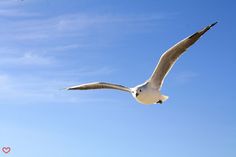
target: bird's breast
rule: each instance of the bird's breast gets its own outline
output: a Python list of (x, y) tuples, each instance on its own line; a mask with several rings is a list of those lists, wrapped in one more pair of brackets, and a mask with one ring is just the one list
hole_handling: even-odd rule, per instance
[(140, 93), (139, 94), (137, 97), (135, 97), (137, 101), (143, 104), (156, 104), (159, 100), (160, 96), (160, 92), (156, 90), (146, 90)]

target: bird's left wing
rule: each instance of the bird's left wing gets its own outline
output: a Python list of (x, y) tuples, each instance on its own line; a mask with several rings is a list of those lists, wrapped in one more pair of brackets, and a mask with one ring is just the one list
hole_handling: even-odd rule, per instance
[(95, 82), (91, 83), (83, 84), (79, 85), (66, 88), (68, 89), (66, 90), (83, 90), (98, 89), (113, 89), (129, 92), (131, 92), (131, 89), (127, 87), (120, 85), (108, 83), (102, 82)]
[(152, 75), (148, 81), (153, 88), (155, 88), (160, 89), (163, 83), (163, 81), (165, 77), (168, 73), (176, 61), (186, 50), (188, 48), (192, 45), (206, 32), (218, 22), (216, 22), (212, 24), (199, 31), (188, 37), (179, 42), (175, 45), (166, 51), (161, 57), (158, 64), (155, 69)]

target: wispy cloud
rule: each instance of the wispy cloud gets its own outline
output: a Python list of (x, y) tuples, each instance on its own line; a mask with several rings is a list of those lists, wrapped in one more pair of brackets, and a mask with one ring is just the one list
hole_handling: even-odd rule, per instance
[(77, 74), (78, 72), (79, 76), (90, 76), (105, 75), (110, 74), (115, 71), (115, 70), (108, 67), (103, 67), (99, 68), (95, 67), (97, 68), (88, 68), (84, 67), (82, 68), (78, 70), (77, 69)]
[(0, 7), (9, 7), (17, 5), (17, 2), (20, 2), (17, 0), (0, 0)]
[(26, 53), (22, 55), (24, 56), (15, 56), (3, 57), (0, 59), (0, 63), (1, 65), (16, 66), (30, 66), (35, 65), (33, 66), (45, 65), (49, 65), (53, 63), (55, 61), (51, 58), (42, 56), (28, 52), (30, 53)]
[(177, 83), (183, 84), (186, 83), (195, 78), (199, 75), (198, 74), (192, 71), (185, 71), (183, 72), (182, 72), (175, 74), (174, 79)]
[(5, 7), (3, 8), (9, 7), (7, 8), (19, 6), (31, 3), (36, 1), (38, 0), (0, 0), (0, 7)]
[(5, 39), (31, 40), (46, 39), (51, 38), (55, 38), (67, 36), (83, 36), (87, 34), (103, 31), (107, 31), (108, 28), (115, 27), (119, 26), (121, 30), (125, 27), (132, 27), (137, 28), (142, 25), (154, 22), (152, 21), (160, 20), (164, 18), (164, 16), (156, 15), (96, 15), (79, 13), (63, 15), (60, 16), (43, 19), (38, 16), (38, 14), (30, 13), (19, 12), (18, 10), (0, 10), (0, 14), (8, 16), (19, 15), (26, 15), (37, 16), (40, 18), (28, 19), (23, 19), (19, 21), (5, 21), (9, 27), (8, 28), (2, 27), (0, 32), (8, 38)]
[(1, 84), (0, 93), (0, 99), (2, 103), (0, 103), (0, 105), (7, 103), (14, 105), (34, 104), (35, 103), (39, 104), (42, 103), (48, 104), (49, 103), (75, 103), (77, 104), (82, 102), (105, 101), (111, 101), (113, 100), (106, 99), (102, 99), (93, 97), (93, 99), (89, 99), (91, 98), (91, 94), (82, 93), (81, 92), (79, 96), (74, 93), (72, 93), (63, 89), (64, 88), (68, 85), (72, 85), (74, 83), (68, 79), (62, 78), (56, 78), (33, 76), (28, 75), (26, 76), (19, 76), (15, 77), (15, 75), (12, 75), (0, 74), (0, 86)]
[[(59, 86), (60, 83), (56, 81), (44, 78), (34, 77), (29, 77), (25, 76), (21, 77), (19, 75), (16, 79), (14, 76), (8, 75), (0, 75), (0, 82), (2, 86), (1, 85), (0, 94), (0, 99), (4, 102), (10, 102), (15, 103), (26, 104), (32, 102), (49, 102), (53, 99), (57, 100), (59, 98), (55, 99), (57, 94), (59, 94), (59, 93), (55, 91), (58, 90), (60, 85)], [(11, 99), (14, 97), (14, 100)]]
[[(98, 38), (106, 39), (108, 41), (115, 40), (114, 35), (119, 37), (121, 30), (123, 34), (135, 31), (140, 32), (146, 30), (157, 21), (165, 18), (165, 16), (160, 14), (135, 15), (119, 14), (108, 14), (80, 13), (66, 14), (50, 16), (44, 16), (43, 12), (41, 14), (26, 10), (22, 7), (18, 7), (19, 3), (12, 0), (4, 0), (0, 2), (0, 15), (1, 19), (0, 32), (1, 36), (0, 41), (0, 65), (3, 67), (0, 72), (0, 98), (2, 102), (11, 102), (12, 104), (20, 102), (28, 104), (36, 102), (38, 103), (43, 102), (47, 103), (54, 102), (62, 103), (66, 102), (77, 103), (83, 101), (94, 101), (95, 99), (87, 99), (87, 94), (75, 95), (59, 90), (60, 89), (84, 81), (82, 79), (88, 76), (110, 75), (114, 69), (105, 65), (102, 67), (94, 64), (89, 66), (82, 65), (78, 68), (72, 63), (61, 63), (71, 57), (78, 55), (68, 56), (62, 53), (58, 54), (55, 52), (61, 52), (91, 47), (98, 44)], [(102, 99), (96, 98), (96, 101), (103, 101)], [(17, 69), (21, 69), (20, 73)], [(13, 96), (15, 100), (11, 100)], [(79, 53), (84, 52), (79, 50)], [(8, 70), (9, 69), (13, 70), (13, 72)], [(65, 56), (68, 58), (62, 58)]]
[(47, 51), (57, 51), (55, 52), (66, 51), (71, 50), (83, 47), (89, 46), (90, 45), (78, 44), (68, 44), (66, 45), (61, 45), (53, 47), (45, 48)]
[(17, 18), (22, 17), (20, 18), (25, 17), (32, 17), (39, 16), (39, 14), (35, 13), (26, 12), (18, 9), (9, 9), (11, 8), (5, 9), (1, 9), (0, 7), (0, 17), (9, 17), (7, 18), (12, 17), (19, 17)]
[(6, 75), (0, 75), (0, 86), (3, 87), (8, 81), (8, 76)]

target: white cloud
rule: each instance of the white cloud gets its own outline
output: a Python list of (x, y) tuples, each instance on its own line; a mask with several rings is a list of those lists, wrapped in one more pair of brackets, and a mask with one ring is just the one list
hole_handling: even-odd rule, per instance
[[(84, 93), (76, 94), (78, 92), (71, 92), (63, 89), (69, 84), (73, 83), (62, 78), (39, 77), (30, 75), (26, 76), (20, 76), (0, 74), (0, 86), (1, 84), (0, 93), (0, 101), (1, 99), (0, 105), (3, 105), (7, 103), (13, 105), (32, 105), (37, 104), (62, 103), (69, 103), (71, 104), (76, 103), (76, 104), (85, 102), (102, 101), (113, 101), (109, 99), (97, 98), (88, 93)], [(93, 99), (90, 98), (93, 97)]]
[[(19, 4), (12, 0), (0, 0), (0, 16), (8, 18), (1, 18), (0, 32), (1, 36), (0, 41), (0, 50), (1, 56), (0, 61), (0, 65), (6, 69), (10, 67), (26, 67), (45, 66), (45, 69), (36, 69), (41, 71), (41, 75), (36, 70), (32, 75), (28, 69), (20, 71), (0, 71), (0, 98), (1, 102), (0, 105), (7, 101), (11, 104), (21, 103), (22, 104), (27, 104), (44, 102), (48, 103), (52, 102), (65, 103), (75, 103), (87, 101), (104, 101), (96, 97), (90, 100), (91, 96), (83, 93), (79, 96), (68, 92), (59, 90), (67, 86), (78, 82), (78, 77), (82, 83), (81, 76), (94, 76), (110, 74), (115, 70), (109, 67), (97, 67), (95, 64), (94, 67), (82, 67), (79, 69), (69, 71), (65, 66), (61, 71), (55, 68), (49, 70), (48, 66), (58, 64), (56, 58), (50, 57), (47, 55), (52, 51), (62, 51), (74, 49), (90, 45), (88, 44), (98, 44), (95, 42), (91, 42), (92, 39), (98, 32), (103, 38), (104, 34), (110, 35), (111, 33), (115, 33), (119, 34), (119, 31), (113, 31), (115, 30), (119, 30), (123, 32), (127, 31), (127, 32), (136, 30), (143, 31), (140, 26), (147, 24), (154, 23), (158, 20), (165, 18), (163, 15), (119, 15), (85, 14), (81, 13), (69, 14), (51, 17), (42, 15), (32, 12), (28, 12), (17, 6)], [(71, 40), (67, 40), (71, 43), (65, 42), (68, 36)], [(10, 19), (14, 16), (14, 20)], [(71, 38), (76, 37), (76, 40)]]
[(35, 54), (29, 53), (25, 53), (23, 56), (15, 60), (19, 60), (17, 61), (22, 64), (33, 65), (48, 65), (52, 63), (53, 62), (52, 59), (51, 59), (47, 57), (40, 56)]
[(62, 51), (66, 51), (79, 48), (88, 46), (89, 45), (79, 44), (69, 44), (67, 45), (58, 45), (60, 46), (46, 48), (47, 51), (58, 51), (56, 52)]
[(55, 62), (54, 61), (52, 58), (51, 58), (43, 56), (39, 56), (38, 54), (30, 53), (26, 53), (24, 54), (22, 55), (24, 56), (20, 56), (16, 57), (18, 56), (3, 57), (0, 59), (0, 63), (1, 65), (16, 66), (29, 66), (33, 65), (36, 66), (49, 65)]
[(3, 81), (0, 80), (1, 81), (0, 96), (1, 102), (10, 102), (13, 104), (25, 104), (32, 103), (45, 102), (49, 102), (53, 101), (54, 98), (56, 102), (60, 97), (57, 97), (59, 93), (55, 91), (57, 91), (60, 83), (56, 81), (44, 78), (30, 77), (25, 76), (23, 77), (17, 76), (17, 78), (8, 75), (7, 77), (4, 75), (0, 76), (0, 78), (3, 78)]
[(24, 12), (24, 11), (17, 9), (11, 9), (7, 8), (9, 9), (0, 9), (0, 17), (32, 17), (39, 16), (39, 14), (35, 13)]
[(192, 71), (186, 71), (178, 73), (177, 73), (174, 78), (176, 82), (181, 83), (181, 84), (186, 83), (198, 76), (198, 74)]
[(6, 75), (0, 75), (0, 86), (2, 87), (6, 84), (8, 80), (8, 76)]
[(76, 71), (78, 72), (75, 72), (79, 74), (79, 76), (90, 76), (105, 75), (110, 74), (115, 71), (113, 70), (115, 69), (108, 68), (110, 67), (106, 67), (96, 68), (98, 67), (94, 68), (88, 68), (84, 67), (82, 68)]
[[(1, 27), (0, 33), (5, 36), (4, 39), (7, 40), (38, 40), (51, 39), (63, 37), (68, 36), (82, 36), (102, 31), (108, 31), (108, 28), (116, 27), (125, 31), (127, 27), (132, 27), (134, 28), (129, 30), (133, 30), (136, 29), (140, 26), (160, 20), (166, 17), (163, 15), (159, 15), (155, 14), (151, 15), (107, 15), (85, 14), (81, 13), (69, 14), (54, 17), (46, 18), (41, 18), (38, 14), (32, 13), (21, 12), (18, 10), (0, 10), (0, 14), (10, 16), (16, 15), (33, 16), (34, 18), (25, 19), (9, 21), (2, 21), (9, 27)], [(142, 28), (138, 31), (143, 30)]]
[(0, 0), (0, 7), (8, 7), (16, 5), (16, 2), (19, 0)]
[(25, 5), (27, 3), (31, 3), (36, 0), (0, 0), (0, 7), (5, 8), (20, 7), (18, 6)]

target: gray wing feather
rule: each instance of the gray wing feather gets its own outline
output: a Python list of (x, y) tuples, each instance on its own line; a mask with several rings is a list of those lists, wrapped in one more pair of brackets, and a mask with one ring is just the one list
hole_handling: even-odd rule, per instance
[(174, 64), (181, 55), (192, 45), (206, 32), (218, 22), (216, 22), (210, 25), (188, 37), (182, 40), (166, 51), (161, 57), (152, 75), (148, 81), (149, 81), (154, 88), (156, 88), (160, 89), (163, 83), (165, 77), (168, 73)]
[(131, 92), (130, 88), (120, 85), (108, 83), (102, 82), (94, 82), (92, 83), (82, 84), (77, 86), (73, 86), (66, 89), (69, 90), (83, 90), (98, 89), (113, 89), (129, 92)]

